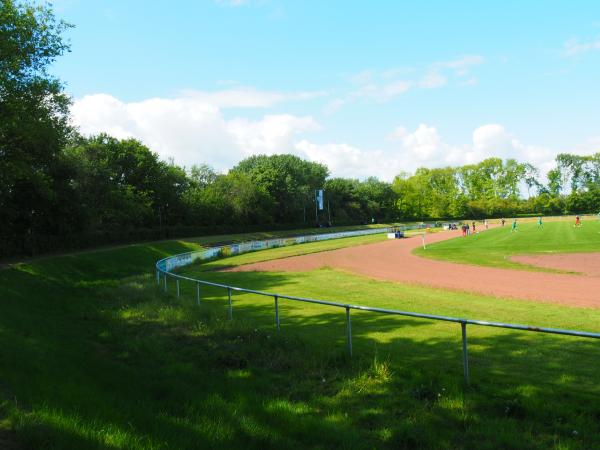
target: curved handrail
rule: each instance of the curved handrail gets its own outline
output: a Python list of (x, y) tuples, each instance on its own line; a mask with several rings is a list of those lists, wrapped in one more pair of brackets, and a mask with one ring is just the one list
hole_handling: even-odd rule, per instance
[[(462, 330), (464, 378), (468, 385), (469, 378), (466, 329), (466, 325), (475, 325), (571, 336), (587, 338), (600, 339), (600, 333), (574, 330), (542, 327), (498, 322), (494, 322), (421, 313), (335, 302), (326, 300), (307, 298), (244, 288), (220, 283), (211, 282), (174, 273), (171, 270), (188, 265), (199, 259), (215, 258), (222, 254), (229, 246), (218, 246), (199, 251), (182, 253), (164, 258), (156, 262), (157, 281), (159, 285), (162, 274), (166, 291), (168, 277), (175, 278), (177, 285), (177, 294), (179, 298), (179, 280), (197, 283), (197, 300), (200, 304), (200, 284), (227, 289), (229, 298), (229, 313), (231, 319), (232, 313), (232, 305), (231, 296), (232, 292), (242, 292), (271, 297), (275, 300), (275, 313), (277, 329), (279, 330), (280, 326), (278, 300), (283, 299), (342, 308), (346, 310), (346, 315), (348, 339), (348, 351), (352, 357), (352, 341), (350, 315), (350, 310), (356, 310), (449, 322), (460, 323)], [(322, 235), (312, 235), (308, 242), (361, 235), (356, 232), (342, 232)], [(362, 230), (364, 235), (388, 232), (387, 228), (378, 229)], [(282, 241), (281, 238), (267, 241), (251, 241), (247, 243), (251, 249), (254, 242), (267, 242), (265, 248), (272, 248), (280, 245), (269, 245), (268, 242)], [(243, 253), (238, 250), (235, 254)]]

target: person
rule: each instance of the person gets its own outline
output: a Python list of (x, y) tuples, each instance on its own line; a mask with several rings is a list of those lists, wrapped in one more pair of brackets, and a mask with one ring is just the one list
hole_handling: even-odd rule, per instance
[(515, 218), (512, 225), (511, 232), (512, 234), (512, 232), (516, 232), (517, 230), (517, 219)]
[(579, 215), (577, 215), (576, 218), (575, 226), (578, 227), (582, 226), (581, 225), (581, 220)]
[(505, 219), (503, 218), (501, 218), (501, 225), (504, 226), (505, 224)]
[(473, 234), (477, 233), (476, 232), (476, 225), (475, 221), (472, 222), (472, 226)]
[(538, 228), (543, 228), (543, 223), (541, 215), (538, 219)]
[(466, 229), (466, 225), (464, 223), (461, 227), (462, 232), (462, 236), (465, 237), (466, 237), (467, 233)]
[(488, 220), (486, 218), (484, 221), (484, 226), (487, 231), (489, 228)]

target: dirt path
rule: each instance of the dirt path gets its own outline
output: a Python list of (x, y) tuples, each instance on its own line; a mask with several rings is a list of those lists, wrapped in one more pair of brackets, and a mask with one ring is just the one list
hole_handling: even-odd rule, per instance
[(563, 254), (546, 254), (524, 255), (517, 255), (510, 258), (511, 260), (522, 264), (526, 264), (544, 268), (557, 269), (563, 271), (573, 272), (594, 277), (600, 277), (600, 253), (565, 253)]
[[(424, 285), (441, 288), (472, 292), (494, 296), (541, 301), (581, 307), (600, 308), (600, 276), (592, 276), (533, 272), (457, 264), (418, 257), (410, 252), (421, 244), (420, 236), (399, 240), (390, 240), (383, 242), (306, 255), (239, 266), (231, 270), (238, 271), (308, 271), (324, 267), (331, 267), (350, 271), (377, 279), (391, 281)], [(427, 242), (431, 243), (459, 236), (460, 232), (452, 231), (427, 235)]]

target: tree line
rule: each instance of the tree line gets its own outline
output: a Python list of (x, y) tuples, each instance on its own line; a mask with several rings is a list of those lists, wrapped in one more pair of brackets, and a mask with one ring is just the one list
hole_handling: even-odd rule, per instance
[[(438, 219), (495, 217), (522, 214), (555, 214), (597, 212), (600, 198), (600, 154), (581, 156), (566, 153), (556, 156), (556, 167), (543, 177), (534, 165), (510, 159), (490, 158), (477, 164), (442, 168), (420, 168), (413, 174), (401, 173), (390, 183), (371, 177), (364, 180), (331, 177), (327, 166), (287, 154), (250, 156), (222, 175), (204, 163), (186, 168), (164, 160), (136, 139), (117, 139), (108, 135), (82, 136), (69, 124), (69, 100), (60, 81), (49, 74), (48, 69), (54, 60), (69, 49), (62, 36), (69, 25), (57, 19), (49, 6), (3, 0), (0, 4), (0, 230), (0, 255), (28, 254), (118, 242), (214, 232), (222, 232), (283, 227), (312, 226), (316, 222), (342, 224)], [(326, 217), (315, 218), (315, 189), (324, 189), (328, 213)]]

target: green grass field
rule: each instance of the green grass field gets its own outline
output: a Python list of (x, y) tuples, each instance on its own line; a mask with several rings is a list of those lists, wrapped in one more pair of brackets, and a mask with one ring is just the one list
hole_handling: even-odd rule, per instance
[[(459, 325), (353, 312), (354, 359), (346, 356), (344, 312), (333, 308), (281, 301), (281, 332), (275, 331), (273, 300), (248, 294), (234, 294), (234, 320), (228, 321), (225, 291), (204, 288), (201, 306), (195, 305), (195, 286), (181, 284), (181, 299), (174, 298), (173, 282), (166, 296), (157, 285), (152, 266), (157, 259), (204, 245), (202, 240), (153, 243), (46, 259), (0, 271), (0, 383), (3, 438), (16, 440), (22, 448), (40, 449), (333, 448), (537, 448), (580, 449), (600, 447), (600, 405), (593, 400), (600, 394), (598, 379), (600, 344), (594, 341), (496, 329), (469, 327), (471, 387), (463, 387)], [(516, 301), (375, 281), (327, 268), (309, 273), (228, 273), (208, 271), (217, 267), (378, 241), (384, 236), (370, 236), (272, 249), (190, 267), (183, 272), (210, 280), (257, 289), (369, 305), (481, 319), (600, 331), (600, 311)]]
[(510, 221), (506, 225), (464, 238), (461, 237), (429, 245), (425, 250), (416, 248), (415, 253), (421, 256), (461, 263), (499, 267), (532, 270), (541, 270), (530, 266), (519, 264), (510, 260), (510, 256), (522, 254), (575, 252), (600, 252), (600, 221), (595, 219), (583, 220), (583, 225), (577, 228), (573, 226), (574, 221), (549, 221), (545, 223), (543, 229), (538, 227), (537, 223), (529, 222), (519, 224), (517, 232), (511, 233)]

